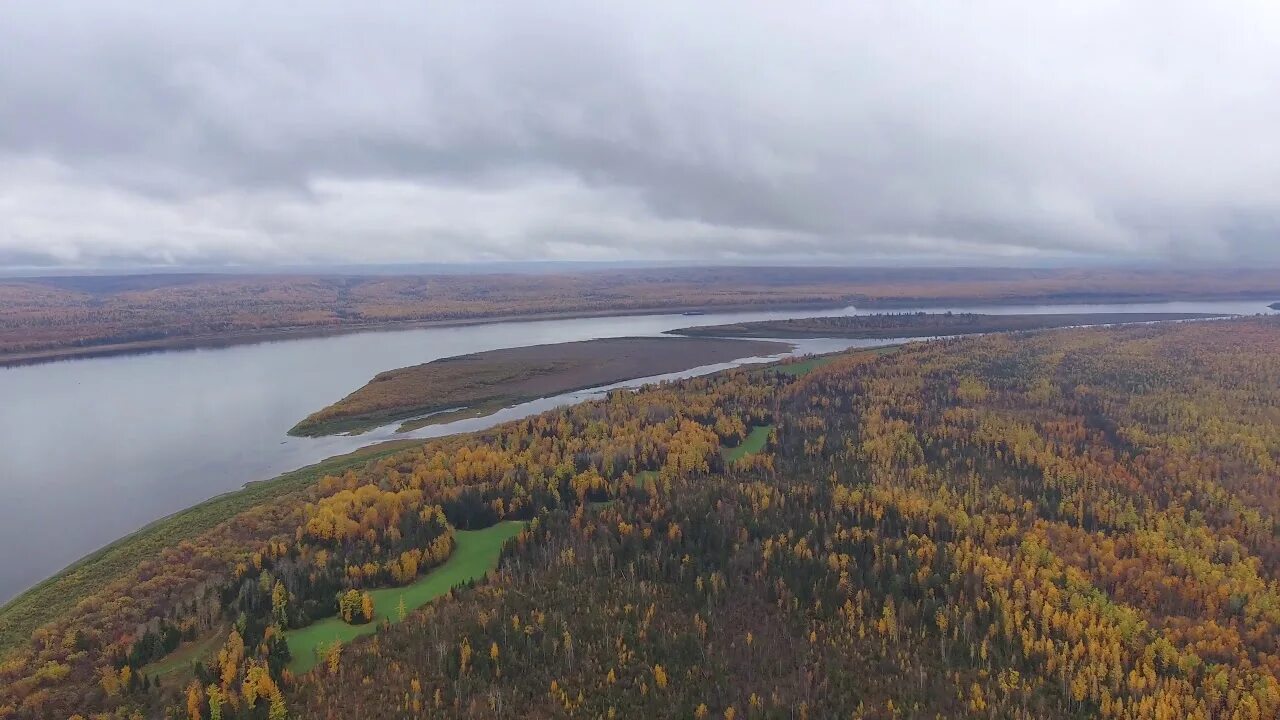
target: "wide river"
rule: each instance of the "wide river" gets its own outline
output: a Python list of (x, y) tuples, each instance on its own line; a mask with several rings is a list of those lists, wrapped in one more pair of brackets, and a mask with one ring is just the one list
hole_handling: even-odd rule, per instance
[[(723, 313), (698, 316), (661, 315), (538, 321), (381, 331), (206, 349), (62, 361), (0, 370), (0, 501), (0, 603), (92, 551), (160, 517), (241, 486), (394, 436), (392, 426), (357, 437), (291, 438), (285, 432), (303, 416), (344, 396), (380, 371), (449, 356), (510, 347), (608, 337), (653, 335), (680, 327), (754, 320), (871, 312), (848, 308), (841, 310)], [(1129, 305), (1079, 305), (931, 308), (927, 309), (1003, 313), (1089, 312), (1211, 312), (1251, 314), (1267, 311), (1265, 302), (1206, 302)], [(590, 390), (523, 404), (487, 417), (428, 427), (405, 437), (429, 437), (478, 429), (593, 396)], [(797, 342), (797, 352), (819, 352), (886, 343), (882, 341), (813, 340)], [(680, 377), (733, 366), (728, 363), (657, 378)]]

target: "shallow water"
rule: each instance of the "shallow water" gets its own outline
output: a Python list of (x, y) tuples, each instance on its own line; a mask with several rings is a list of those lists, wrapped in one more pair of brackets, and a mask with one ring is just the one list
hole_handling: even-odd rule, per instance
[[(675, 328), (768, 319), (874, 312), (847, 308), (842, 310), (718, 313), (697, 316), (665, 315), (561, 320), (383, 331), (205, 349), (62, 361), (40, 365), (0, 369), (0, 435), (6, 442), (0, 457), (0, 558), (0, 602), (97, 548), (153, 520), (254, 480), (261, 480), (395, 435), (393, 425), (357, 437), (291, 438), (285, 433), (297, 420), (354, 390), (379, 371), (461, 354), (534, 344), (660, 333)], [(1267, 312), (1265, 301), (1112, 305), (949, 307), (932, 309), (1002, 313), (1089, 312)], [(599, 390), (570, 393), (515, 406), (491, 416), (426, 427), (407, 436), (428, 437), (470, 431), (590, 397)], [(798, 352), (827, 352), (847, 347), (880, 345), (890, 341), (807, 340), (798, 342)], [(731, 367), (726, 363), (661, 377), (673, 378)]]

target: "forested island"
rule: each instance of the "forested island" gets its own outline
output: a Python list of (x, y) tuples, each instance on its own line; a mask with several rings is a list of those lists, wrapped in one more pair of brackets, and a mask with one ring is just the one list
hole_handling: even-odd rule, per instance
[[(57, 717), (170, 718), (679, 717), (1267, 718), (1280, 713), (1280, 499), (1274, 482), (1280, 457), (1280, 318), (1082, 328), (942, 340), (736, 370), (629, 391), (475, 433), (379, 450), (218, 500), (221, 509), (157, 524), (167, 542), (129, 550), (132, 560), (91, 583), (55, 577), (46, 606), (26, 605), (25, 634), (6, 633), (0, 670), (0, 716), (7, 720)], [(0, 624), (13, 629), (12, 604), (0, 611)]]
[(424, 416), (418, 424), (490, 413), (505, 406), (527, 400), (654, 375), (658, 375), (747, 357), (772, 355), (789, 350), (789, 345), (778, 343), (692, 338), (635, 337), (613, 338), (502, 349), (440, 359), (423, 364), (382, 372), (350, 395), (300, 421), (289, 433), (312, 436), (357, 431), (399, 420)]
[(1081, 313), (1059, 314), (1010, 314), (932, 313), (917, 312), (788, 319), (694, 327), (672, 330), (670, 334), (694, 337), (795, 338), (829, 337), (869, 339), (914, 338), (1048, 329), (1064, 327), (1209, 319), (1223, 316), (1200, 313)]

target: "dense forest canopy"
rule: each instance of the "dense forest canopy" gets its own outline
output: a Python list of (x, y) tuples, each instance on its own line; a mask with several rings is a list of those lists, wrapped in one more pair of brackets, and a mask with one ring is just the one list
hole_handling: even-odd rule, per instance
[[(939, 341), (668, 383), (545, 414), (481, 434), (427, 442), (254, 508), (138, 567), (43, 627), (0, 665), (0, 717), (350, 718), (483, 717), (946, 717), (1271, 718), (1280, 713), (1280, 485), (1280, 321), (1253, 318), (1167, 325), (1077, 329)], [(451, 594), (364, 639), (332, 649), (310, 673), (291, 674), (286, 634), (324, 617), (357, 624), (367, 621), (366, 593), (426, 576), (453, 551), (455, 534), (503, 521), (528, 522), (485, 582)], [(182, 671), (161, 675), (158, 669), (174, 654), (189, 659)], [(768, 436), (759, 452), (732, 452), (763, 431)]]
[(1280, 287), (1280, 272), (1272, 270), (1147, 271), (991, 268), (987, 269), (793, 268), (730, 267), (726, 268), (663, 268), (558, 274), (372, 276), (164, 275), (0, 279), (0, 361), (34, 360), (77, 353), (105, 352), (108, 346), (167, 347), (260, 339), (285, 332), (324, 332), (397, 323), (466, 321), (490, 318), (618, 313), (663, 310), (798, 306), (908, 307), (944, 303), (1098, 302), (1230, 298), (1274, 299)]

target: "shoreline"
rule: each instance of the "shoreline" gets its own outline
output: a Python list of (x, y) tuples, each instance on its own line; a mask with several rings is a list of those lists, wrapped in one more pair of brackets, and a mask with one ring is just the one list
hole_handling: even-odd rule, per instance
[(571, 311), (432, 320), (383, 321), (368, 323), (325, 326), (296, 326), (214, 335), (192, 336), (88, 346), (78, 346), (0, 355), (0, 368), (29, 366), (61, 361), (203, 349), (213, 349), (291, 340), (327, 337), (342, 335), (444, 327), (465, 327), (515, 322), (531, 322), (578, 319), (688, 314), (692, 316), (732, 312), (840, 309), (853, 306), (851, 303), (811, 302), (757, 303), (693, 306), (675, 306), (593, 311)]
[(317, 481), (319, 477), (398, 452), (425, 441), (405, 438), (376, 441), (346, 453), (341, 453), (269, 478), (247, 481), (241, 487), (218, 494), (187, 507), (160, 517), (88, 553), (45, 578), (0, 602), (0, 660), (4, 659), (19, 643), (13, 635), (26, 637), (36, 628), (75, 605), (83, 588), (111, 582), (121, 569), (152, 558), (164, 549), (177, 544), (191, 534), (203, 531), (247, 508), (274, 499), (276, 495), (298, 491)]
[(969, 336), (998, 333), (1034, 332), (1068, 328), (1214, 320), (1240, 317), (1235, 314), (1132, 312), (1128, 313), (1073, 313), (1010, 315), (976, 314), (903, 314), (898, 325), (878, 325), (871, 321), (877, 316), (839, 316), (783, 320), (774, 320), (680, 328), (664, 333), (678, 337), (720, 337), (759, 340), (797, 340), (815, 337), (868, 340), (889, 339), (916, 339)]
[[(36, 583), (0, 601), (0, 661), (13, 649), (9, 635), (16, 630), (30, 632), (57, 614), (67, 610), (66, 601), (78, 602), (77, 590), (86, 586), (112, 581), (118, 569), (136, 562), (135, 553), (147, 554), (146, 559), (185, 538), (187, 534), (209, 528), (245, 508), (269, 501), (277, 495), (299, 491), (313, 483), (323, 474), (334, 474), (346, 468), (378, 459), (433, 440), (491, 432), (496, 426), (450, 434), (435, 438), (390, 438), (372, 441), (346, 453), (340, 453), (270, 477), (246, 481), (243, 485), (157, 518), (134, 530), (89, 552)], [(23, 616), (30, 613), (42, 614), (39, 622), (29, 624)], [(56, 608), (53, 615), (45, 616), (42, 610)], [(745, 340), (742, 342), (771, 344), (766, 341)], [(784, 362), (781, 358), (762, 366)], [(788, 346), (784, 340), (772, 344)], [(9, 614), (19, 615), (8, 619)]]
[(840, 301), (754, 302), (718, 304), (658, 306), (576, 311), (556, 311), (427, 320), (389, 320), (336, 325), (294, 326), (95, 345), (73, 346), (0, 354), (0, 369), (72, 360), (228, 347), (351, 334), (444, 327), (464, 327), (512, 322), (531, 322), (575, 319), (685, 314), (696, 315), (733, 312), (842, 309), (848, 307), (878, 311), (896, 311), (932, 308), (947, 305), (987, 305), (995, 307), (1013, 307), (1039, 305), (1106, 304), (1118, 305), (1175, 302), (1260, 302), (1259, 313), (1269, 308), (1268, 302), (1277, 293), (1210, 293), (1186, 297), (1164, 294), (1055, 293), (1042, 296), (994, 297), (968, 297), (948, 296), (878, 299), (851, 295)]
[[(392, 453), (428, 440), (404, 438), (375, 441), (348, 453), (343, 453), (267, 478), (249, 481), (239, 488), (215, 496), (157, 519), (88, 553), (49, 576), (0, 602), (0, 660), (13, 648), (5, 646), (7, 637), (15, 628), (24, 624), (20, 618), (4, 618), (7, 613), (21, 611), (23, 606), (39, 605), (44, 608), (60, 605), (54, 598), (43, 598), (51, 593), (65, 598), (79, 587), (101, 580), (95, 572), (84, 572), (100, 564), (113, 566), (124, 558), (118, 556), (139, 546), (142, 551), (166, 547), (170, 538), (161, 538), (170, 531), (180, 533), (191, 528), (187, 521), (200, 526), (213, 519), (205, 513), (220, 514), (245, 501), (254, 502), (266, 499), (260, 496), (291, 491), (308, 484), (315, 473), (331, 470), (333, 466), (365, 462), (377, 456)], [(426, 326), (487, 324), (511, 319), (479, 319), (475, 320), (432, 322)], [(320, 335), (378, 331), (380, 328), (326, 328)], [(608, 317), (649, 314), (652, 310), (623, 313), (611, 312), (593, 313), (576, 317)], [(386, 329), (409, 329), (423, 324), (396, 323)], [(270, 340), (255, 338), (230, 344), (251, 344)], [(1003, 305), (1041, 304), (1008, 302)], [(534, 320), (559, 318), (533, 317)], [(100, 572), (110, 572), (111, 568), (105, 567)], [(40, 598), (55, 601), (41, 603)], [(832, 307), (823, 303), (815, 307)], [(787, 309), (775, 304), (774, 309)], [(6, 363), (0, 357), (0, 367)]]
[[(772, 356), (794, 350), (794, 343), (762, 339), (684, 337), (665, 335), (654, 337), (620, 337), (514, 347), (443, 358), (424, 363), (382, 371), (343, 398), (317, 410), (297, 422), (286, 434), (297, 437), (320, 437), (344, 433), (356, 434), (397, 422), (413, 423), (414, 428), (469, 416), (484, 417), (510, 406), (558, 395), (752, 357)], [(418, 425), (414, 420), (430, 420)]]

